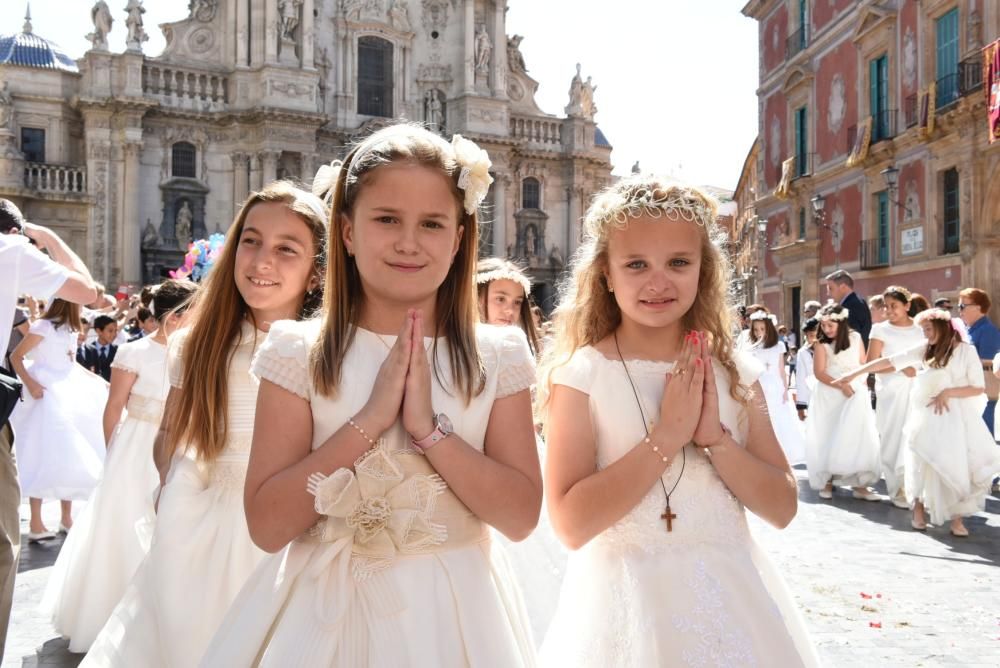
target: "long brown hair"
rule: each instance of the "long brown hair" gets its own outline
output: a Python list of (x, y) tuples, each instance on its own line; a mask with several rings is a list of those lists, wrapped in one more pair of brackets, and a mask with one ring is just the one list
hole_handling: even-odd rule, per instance
[[(762, 309), (763, 313), (767, 313), (768, 317), (760, 318), (749, 318), (749, 326), (750, 324), (748, 336), (750, 342), (755, 344), (761, 341), (761, 347), (768, 349), (778, 344), (779, 340), (779, 335), (771, 319), (771, 315), (766, 309)], [(759, 339), (754, 330), (754, 324), (757, 322), (764, 322), (765, 331), (763, 339)]]
[(928, 343), (924, 356), (924, 359), (930, 368), (943, 368), (947, 366), (954, 351), (962, 341), (961, 335), (952, 324), (950, 313), (942, 309), (933, 308), (920, 313), (916, 319), (917, 324), (930, 323), (935, 333), (935, 343)]
[[(839, 304), (829, 303), (821, 308), (817, 316), (821, 323), (817, 332), (817, 341), (821, 343), (832, 343), (835, 355), (836, 354), (850, 347), (850, 336), (851, 328), (847, 319), (847, 309)], [(835, 337), (829, 337), (824, 331), (821, 324), (825, 320), (831, 320), (837, 324), (837, 331)], [(833, 318), (830, 316), (838, 316)]]
[(682, 319), (683, 328), (708, 332), (713, 357), (720, 362), (730, 381), (730, 396), (744, 405), (749, 397), (749, 388), (740, 384), (738, 371), (733, 358), (732, 315), (728, 295), (728, 286), (731, 270), (727, 256), (719, 248), (726, 239), (715, 223), (717, 204), (715, 199), (700, 189), (666, 181), (649, 174), (622, 179), (597, 196), (584, 218), (585, 237), (572, 262), (570, 278), (561, 285), (561, 297), (553, 318), (554, 341), (545, 351), (540, 367), (538, 390), (538, 409), (544, 415), (550, 390), (552, 372), (569, 361), (576, 350), (599, 342), (616, 330), (621, 322), (621, 310), (609, 290), (605, 277), (608, 261), (608, 241), (612, 230), (625, 228), (631, 219), (642, 215), (647, 209), (645, 201), (671, 201), (678, 210), (699, 212), (696, 216), (683, 218), (698, 228), (701, 240), (701, 263), (696, 301)]
[[(228, 368), (238, 343), (244, 318), (253, 321), (253, 315), (237, 288), (234, 278), (236, 256), (247, 216), (253, 207), (261, 203), (283, 203), (306, 223), (313, 235), (315, 257), (314, 267), (318, 272), (322, 267), (322, 251), (326, 233), (323, 205), (315, 196), (297, 188), (289, 182), (277, 181), (250, 195), (244, 203), (228, 232), (223, 249), (191, 307), (192, 326), (184, 342), (181, 356), (182, 370), (182, 389), (177, 406), (165, 418), (167, 425), (166, 445), (169, 452), (175, 452), (182, 444), (193, 449), (201, 460), (212, 461), (224, 450), (228, 435)], [(308, 298), (304, 302), (302, 311), (306, 311)]]
[(50, 321), (56, 328), (65, 326), (74, 332), (80, 332), (81, 322), (80, 307), (78, 304), (66, 301), (55, 297), (40, 318)]
[[(500, 258), (486, 258), (479, 261), (477, 265), (477, 280), (478, 302), (481, 322), (488, 322), (488, 306), (489, 286), (495, 279), (483, 281), (480, 277), (497, 272), (510, 275), (509, 279), (524, 287), (522, 281), (530, 285), (526, 275), (521, 267), (508, 260)], [(535, 308), (531, 300), (530, 289), (526, 289), (524, 297), (519, 310), (519, 320), (521, 329), (525, 332), (532, 354), (537, 355), (540, 350), (539, 342), (540, 338), (531, 309)]]
[(465, 227), (453, 263), (436, 296), (436, 319), (432, 352), (435, 376), (443, 384), (437, 359), (437, 339), (443, 334), (447, 339), (454, 386), (469, 400), (484, 388), (485, 372), (475, 334), (478, 312), (474, 280), (478, 243), (478, 216), (466, 213), (463, 206), (464, 194), (458, 186), (460, 169), (451, 146), (440, 137), (418, 126), (403, 123), (387, 127), (372, 134), (347, 154), (334, 186), (327, 247), (328, 268), (325, 275), (322, 327), (310, 355), (315, 390), (321, 395), (334, 397), (340, 385), (344, 360), (353, 341), (364, 296), (360, 275), (354, 258), (348, 255), (343, 239), (344, 221), (351, 215), (361, 189), (370, 181), (378, 167), (397, 161), (407, 161), (443, 172), (450, 181), (458, 214), (458, 225)]

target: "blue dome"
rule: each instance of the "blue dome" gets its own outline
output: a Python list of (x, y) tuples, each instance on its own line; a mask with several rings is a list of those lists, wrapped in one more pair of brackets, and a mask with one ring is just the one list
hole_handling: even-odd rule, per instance
[(610, 148), (612, 147), (610, 143), (604, 134), (598, 126), (595, 130), (595, 145), (599, 147), (605, 147)]
[(75, 60), (65, 53), (58, 45), (30, 32), (30, 25), (26, 25), (26, 31), (17, 34), (0, 37), (0, 64), (62, 71), (75, 73), (79, 72)]

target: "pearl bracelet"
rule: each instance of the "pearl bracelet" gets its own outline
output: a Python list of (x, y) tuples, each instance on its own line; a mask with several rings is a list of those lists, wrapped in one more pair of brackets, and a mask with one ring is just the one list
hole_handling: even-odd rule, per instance
[(348, 424), (358, 431), (365, 440), (373, 447), (377, 445), (376, 441), (370, 437), (368, 433), (359, 425), (355, 422), (353, 417), (348, 419)]
[(659, 446), (652, 443), (651, 439), (648, 435), (644, 438), (643, 442), (652, 446), (653, 453), (660, 457), (663, 462), (667, 462), (670, 458), (661, 454), (659, 450)]

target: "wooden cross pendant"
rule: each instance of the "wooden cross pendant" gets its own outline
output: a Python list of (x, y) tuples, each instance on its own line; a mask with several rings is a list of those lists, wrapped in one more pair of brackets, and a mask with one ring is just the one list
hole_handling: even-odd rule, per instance
[(677, 515), (672, 513), (669, 502), (668, 500), (665, 510), (665, 512), (661, 515), (661, 519), (664, 519), (666, 523), (666, 527), (668, 532), (672, 532), (672, 520), (676, 519)]

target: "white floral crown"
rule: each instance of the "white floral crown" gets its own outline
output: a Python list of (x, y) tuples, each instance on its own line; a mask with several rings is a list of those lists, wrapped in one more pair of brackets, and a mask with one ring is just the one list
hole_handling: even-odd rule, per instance
[(849, 319), (849, 315), (848, 310), (844, 309), (839, 312), (834, 312), (822, 315), (818, 318), (822, 321), (828, 321), (841, 322)]
[(645, 215), (656, 218), (671, 215), (704, 227), (715, 223), (715, 208), (710, 202), (709, 196), (697, 189), (678, 183), (668, 183), (661, 186), (654, 184), (647, 184), (650, 177), (632, 177), (634, 184), (620, 184), (597, 198), (588, 216), (598, 225), (608, 221), (613, 221), (620, 226), (627, 224), (628, 219)]
[[(493, 179), (489, 172), (492, 165), (487, 152), (471, 141), (457, 134), (453, 136), (451, 145), (457, 165), (460, 169), (457, 185), (464, 193), (463, 209), (470, 215), (474, 213), (485, 198)], [(332, 198), (335, 186), (343, 165), (342, 161), (335, 160), (328, 165), (321, 166), (313, 179), (312, 188), (313, 194), (323, 197), (328, 203)], [(358, 163), (358, 157), (356, 153), (352, 163)]]
[(476, 279), (477, 285), (487, 284), (493, 281), (500, 280), (509, 280), (519, 284), (523, 288), (526, 297), (530, 294), (531, 286), (531, 282), (524, 274), (505, 268), (501, 268), (477, 274)]
[(755, 311), (749, 318), (750, 321), (766, 320), (770, 320), (777, 327), (777, 317), (773, 314), (769, 314), (764, 311)]
[(918, 325), (927, 320), (939, 320), (951, 322), (953, 320), (953, 316), (947, 311), (937, 308), (933, 308), (921, 312), (915, 317), (915, 321)]

